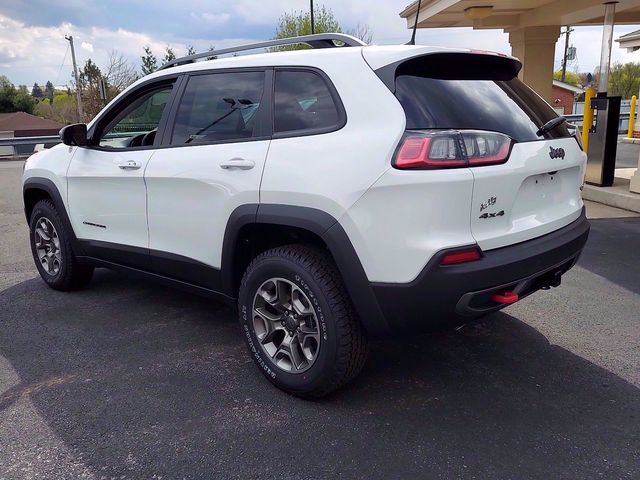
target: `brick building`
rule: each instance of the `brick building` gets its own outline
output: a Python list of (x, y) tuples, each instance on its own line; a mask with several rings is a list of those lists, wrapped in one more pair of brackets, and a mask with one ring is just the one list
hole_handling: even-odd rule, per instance
[(573, 107), (576, 96), (584, 93), (584, 89), (573, 85), (556, 80), (553, 81), (551, 97), (548, 101), (551, 105), (559, 114), (568, 115), (573, 113)]

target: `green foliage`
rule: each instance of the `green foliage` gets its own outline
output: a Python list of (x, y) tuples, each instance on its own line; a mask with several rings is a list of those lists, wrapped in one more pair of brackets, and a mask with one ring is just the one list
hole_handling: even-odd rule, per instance
[(38, 84), (39, 83), (34, 83), (31, 93), (32, 97), (36, 98), (37, 99), (41, 99), (45, 96), (41, 88)]
[(84, 112), (91, 118), (97, 114), (104, 106), (104, 102), (101, 98), (100, 93), (100, 83), (103, 77), (101, 69), (89, 58), (80, 72), (79, 77), (80, 88)]
[(165, 64), (177, 58), (173, 50), (170, 46), (167, 46), (165, 50), (165, 54), (162, 60), (162, 63)]
[(36, 107), (36, 115), (53, 120), (63, 124), (68, 124), (78, 122), (77, 107), (76, 97), (70, 91), (63, 93), (55, 93), (52, 100), (43, 101), (38, 103)]
[(610, 70), (608, 86), (608, 94), (614, 96), (622, 96), (623, 99), (628, 99), (633, 95), (638, 95), (640, 86), (640, 63), (627, 63), (623, 64), (619, 63), (615, 63)]
[(47, 81), (46, 85), (45, 86), (45, 97), (50, 100), (53, 100), (54, 94), (54, 87), (52, 83), (53, 82)]
[(141, 69), (143, 75), (147, 75), (154, 72), (157, 68), (157, 59), (151, 50), (149, 46), (144, 46), (144, 55), (141, 57), (142, 61), (142, 65)]
[(187, 48), (186, 56), (188, 56), (193, 55), (197, 53), (195, 47), (191, 45), (190, 44)]
[(10, 113), (18, 111), (23, 111), (32, 114), (35, 108), (35, 100), (29, 94), (26, 88), (17, 89), (6, 76), (0, 75), (0, 113)]
[[(575, 72), (567, 71), (565, 77), (565, 83), (570, 84), (576, 86), (582, 86), (581, 79), (580, 75)], [(562, 71), (558, 70), (553, 73), (554, 80), (561, 81)]]
[[(293, 11), (288, 13), (284, 13), (279, 19), (277, 31), (274, 39), (278, 39), (312, 34), (311, 33), (311, 27), (310, 12), (300, 11)], [(323, 6), (314, 8), (314, 33), (339, 32), (343, 32), (332, 11)], [(309, 47), (305, 45), (286, 45), (288, 46), (274, 47), (270, 51), (279, 51), (303, 49)]]

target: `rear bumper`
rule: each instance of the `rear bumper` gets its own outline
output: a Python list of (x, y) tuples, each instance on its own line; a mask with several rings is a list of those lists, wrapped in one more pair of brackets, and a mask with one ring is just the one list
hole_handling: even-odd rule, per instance
[(523, 298), (539, 289), (559, 285), (560, 276), (575, 264), (587, 240), (590, 227), (583, 208), (581, 216), (566, 227), (541, 237), (514, 245), (485, 252), (480, 260), (457, 265), (440, 266), (440, 260), (452, 250), (439, 251), (430, 261), (414, 281), (404, 284), (372, 283), (374, 294), (389, 326), (395, 332), (417, 331), (434, 329), (446, 325), (462, 324), (491, 312), (503, 309), (505, 305), (494, 302), (491, 298), (493, 294), (508, 291), (516, 291)]

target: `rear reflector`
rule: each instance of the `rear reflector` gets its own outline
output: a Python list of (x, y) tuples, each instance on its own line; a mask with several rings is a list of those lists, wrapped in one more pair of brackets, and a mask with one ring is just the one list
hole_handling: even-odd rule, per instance
[(440, 265), (451, 265), (469, 262), (479, 260), (481, 257), (480, 251), (476, 247), (466, 250), (462, 250), (446, 254), (441, 260)]
[(505, 292), (503, 293), (497, 293), (491, 296), (493, 301), (502, 304), (513, 304), (519, 300), (519, 294), (512, 292)]
[(509, 136), (500, 133), (472, 130), (457, 131), (453, 130), (444, 131), (433, 130), (429, 131), (407, 131), (397, 152), (393, 164), (397, 169), (433, 169), (467, 167), (499, 164), (507, 161), (513, 141)]

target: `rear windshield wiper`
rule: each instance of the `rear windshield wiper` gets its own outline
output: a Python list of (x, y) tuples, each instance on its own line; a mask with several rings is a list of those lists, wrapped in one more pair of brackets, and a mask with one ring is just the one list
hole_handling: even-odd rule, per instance
[(557, 117), (552, 119), (544, 124), (536, 133), (537, 136), (541, 136), (546, 133), (554, 129), (567, 121), (566, 117), (562, 116)]

